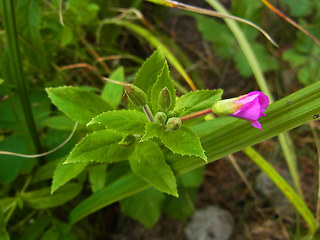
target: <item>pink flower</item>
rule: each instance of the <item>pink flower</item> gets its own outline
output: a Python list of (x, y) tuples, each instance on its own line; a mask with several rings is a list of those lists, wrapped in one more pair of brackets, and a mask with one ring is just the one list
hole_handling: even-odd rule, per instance
[(266, 95), (261, 92), (257, 91), (254, 91), (242, 96), (241, 96), (234, 102), (232, 103), (240, 104), (242, 105), (238, 110), (233, 113), (228, 115), (234, 117), (244, 119), (248, 121), (252, 124), (253, 127), (258, 128), (261, 130), (261, 125), (258, 121), (259, 117), (263, 117), (266, 116), (264, 113), (269, 104), (269, 99)]
[(261, 125), (258, 121), (259, 117), (263, 117), (265, 116), (264, 112), (269, 104), (269, 100), (267, 96), (261, 92), (257, 91), (253, 91), (245, 95), (240, 96), (236, 98), (222, 100), (215, 104), (212, 109), (213, 113), (220, 115), (226, 115), (247, 120), (251, 123), (253, 127), (261, 129)]

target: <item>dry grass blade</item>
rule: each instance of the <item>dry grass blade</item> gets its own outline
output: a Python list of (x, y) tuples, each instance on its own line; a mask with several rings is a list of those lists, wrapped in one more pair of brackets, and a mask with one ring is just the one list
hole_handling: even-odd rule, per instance
[(64, 142), (63, 142), (59, 145), (53, 149), (52, 149), (49, 151), (43, 153), (30, 155), (28, 154), (23, 154), (11, 152), (4, 151), (0, 151), (0, 155), (6, 155), (19, 157), (26, 158), (36, 158), (45, 156), (50, 154), (56, 151), (65, 145), (73, 136), (77, 128), (78, 124), (78, 122), (76, 122), (70, 134)]
[(266, 0), (261, 0), (265, 5), (266, 6), (272, 11), (285, 20), (295, 27), (297, 28), (309, 37), (320, 47), (320, 41), (312, 34), (307, 30), (301, 26), (293, 20), (285, 15), (285, 14), (276, 8)]
[(235, 20), (249, 25), (255, 28), (261, 32), (271, 43), (277, 47), (278, 47), (278, 45), (271, 37), (268, 33), (256, 24), (240, 17), (235, 16), (228, 14), (223, 14), (215, 11), (202, 8), (182, 3), (176, 1), (166, 0), (157, 1), (153, 0), (147, 0), (149, 1), (170, 7), (189, 11), (215, 17), (222, 18), (227, 18)]

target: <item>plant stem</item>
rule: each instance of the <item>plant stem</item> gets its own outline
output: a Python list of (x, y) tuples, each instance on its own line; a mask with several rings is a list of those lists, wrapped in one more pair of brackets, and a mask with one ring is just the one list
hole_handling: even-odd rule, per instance
[(182, 122), (187, 120), (199, 117), (205, 115), (212, 113), (212, 109), (210, 109), (212, 108), (200, 111), (193, 113), (180, 117), (180, 119)]
[[(34, 118), (32, 112), (31, 105), (28, 93), (26, 82), (24, 78), (21, 57), (20, 55), (16, 24), (14, 6), (14, 1), (8, 0), (3, 0), (2, 3), (3, 8), (4, 24), (7, 39), (8, 49), (8, 64), (5, 63), (6, 66), (11, 79), (15, 80), (15, 84), (17, 89), (17, 93), (20, 103), (23, 114), (26, 128), (32, 140), (34, 147), (37, 152), (41, 152), (41, 147), (38, 135)], [(6, 81), (10, 81), (7, 78)]]
[(144, 112), (145, 113), (147, 117), (150, 122), (154, 122), (154, 117), (148, 105), (147, 104), (142, 107)]

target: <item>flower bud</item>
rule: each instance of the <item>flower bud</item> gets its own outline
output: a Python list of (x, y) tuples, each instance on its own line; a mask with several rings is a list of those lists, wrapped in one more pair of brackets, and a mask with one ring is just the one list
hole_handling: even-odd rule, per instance
[(183, 122), (179, 119), (181, 118), (174, 117), (173, 118), (169, 118), (166, 124), (166, 130), (169, 131), (177, 130), (181, 127), (182, 123)]
[(163, 112), (157, 112), (156, 116), (154, 118), (155, 122), (162, 124), (165, 124), (167, 120), (167, 115)]
[(120, 145), (124, 147), (128, 147), (132, 145), (135, 141), (136, 140), (134, 136), (135, 135), (130, 134), (126, 134), (128, 135), (125, 135), (119, 143), (119, 145)]
[(269, 100), (267, 96), (261, 92), (257, 91), (253, 91), (245, 95), (239, 96), (240, 97), (220, 101), (215, 104), (212, 108), (212, 113), (219, 115), (226, 115), (247, 120), (251, 123), (253, 127), (261, 129), (261, 125), (258, 121), (259, 117), (265, 117), (264, 111), (265, 111), (269, 104)]
[(166, 87), (164, 87), (161, 91), (158, 98), (158, 104), (161, 111), (166, 112), (168, 111), (172, 103), (171, 95), (170, 90)]
[(125, 87), (125, 93), (130, 100), (133, 104), (139, 107), (145, 106), (147, 102), (147, 97), (144, 91), (137, 87), (131, 84), (126, 84)]
[(243, 104), (238, 104), (233, 102), (235, 102), (239, 99), (237, 98), (233, 98), (231, 99), (221, 100), (217, 102), (217, 103), (213, 105), (212, 110), (213, 113), (219, 116), (222, 116), (231, 114), (235, 112), (243, 106)]

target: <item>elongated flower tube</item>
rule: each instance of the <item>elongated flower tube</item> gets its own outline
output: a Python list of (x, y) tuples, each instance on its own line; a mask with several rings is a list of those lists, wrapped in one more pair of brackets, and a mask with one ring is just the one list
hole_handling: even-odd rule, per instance
[(261, 92), (257, 91), (253, 91), (245, 95), (240, 96), (236, 98), (222, 100), (216, 103), (212, 108), (212, 112), (220, 116), (226, 115), (247, 120), (251, 123), (253, 127), (261, 129), (261, 125), (258, 121), (259, 117), (263, 117), (266, 116), (264, 113), (269, 104), (269, 99), (266, 95)]

